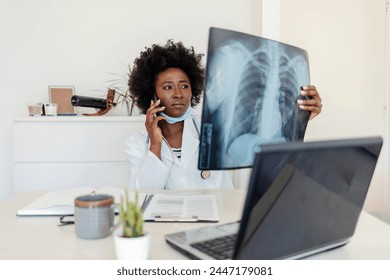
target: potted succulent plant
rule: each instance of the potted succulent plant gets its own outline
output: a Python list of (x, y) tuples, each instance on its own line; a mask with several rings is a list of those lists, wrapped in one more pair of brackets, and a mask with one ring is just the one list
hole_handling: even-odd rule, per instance
[(135, 192), (135, 201), (130, 201), (128, 190), (125, 190), (125, 199), (122, 195), (121, 199), (119, 216), (121, 225), (114, 233), (114, 238), (116, 254), (118, 259), (137, 259), (139, 260), (148, 258), (149, 251), (150, 235), (143, 230), (143, 220), (142, 209), (138, 203), (138, 192)]

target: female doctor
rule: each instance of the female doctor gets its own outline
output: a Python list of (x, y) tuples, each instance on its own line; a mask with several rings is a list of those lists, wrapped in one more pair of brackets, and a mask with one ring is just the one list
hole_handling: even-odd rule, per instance
[(202, 55), (194, 52), (193, 48), (185, 48), (181, 42), (176, 43), (170, 40), (164, 46), (154, 45), (141, 53), (139, 58), (135, 59), (129, 79), (129, 88), (131, 93), (137, 100), (137, 105), (146, 116), (145, 123), (145, 131), (131, 135), (126, 144), (126, 152), (129, 169), (129, 188), (144, 189), (168, 189), (233, 188), (229, 173), (225, 171), (200, 171), (197, 167), (198, 163), (200, 124), (199, 119), (193, 115), (192, 108), (198, 104), (203, 90), (204, 70), (201, 65)]
[[(136, 100), (137, 107), (146, 115), (144, 131), (131, 135), (126, 144), (126, 152), (129, 170), (129, 188), (144, 189), (186, 189), (233, 188), (228, 171), (201, 171), (197, 169), (198, 162), (200, 127), (199, 119), (193, 115), (192, 108), (198, 104), (203, 90), (204, 76), (204, 70), (201, 64), (203, 54), (196, 54), (193, 48), (186, 48), (181, 42), (177, 43), (169, 40), (165, 46), (155, 45), (140, 53), (140, 57), (136, 58), (129, 78), (129, 88), (131, 93)], [(321, 100), (315, 86), (305, 86), (300, 94), (313, 96), (311, 100), (306, 100), (299, 104), (301, 109), (311, 111), (311, 119), (321, 112)]]

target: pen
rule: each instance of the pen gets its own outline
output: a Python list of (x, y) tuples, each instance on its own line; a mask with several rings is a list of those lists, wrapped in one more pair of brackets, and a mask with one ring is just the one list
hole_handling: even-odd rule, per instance
[(148, 195), (146, 195), (142, 204), (141, 208), (144, 213), (145, 211), (148, 206), (154, 195), (152, 194)]

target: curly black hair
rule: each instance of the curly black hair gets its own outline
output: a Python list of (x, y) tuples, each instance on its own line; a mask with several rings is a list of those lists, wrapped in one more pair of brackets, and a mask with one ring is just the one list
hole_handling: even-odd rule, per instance
[(197, 105), (200, 101), (200, 97), (203, 91), (205, 74), (201, 61), (204, 54), (196, 54), (193, 47), (187, 48), (180, 42), (176, 43), (172, 40), (168, 40), (165, 46), (154, 44), (149, 48), (145, 48), (146, 50), (140, 53), (140, 56), (134, 60), (134, 64), (130, 73), (128, 83), (130, 93), (135, 100), (137, 106), (144, 115), (150, 106), (150, 102), (154, 97), (154, 93), (155, 81), (159, 73), (171, 67), (179, 68), (186, 73), (189, 78), (192, 90), (191, 105), (193, 107)]

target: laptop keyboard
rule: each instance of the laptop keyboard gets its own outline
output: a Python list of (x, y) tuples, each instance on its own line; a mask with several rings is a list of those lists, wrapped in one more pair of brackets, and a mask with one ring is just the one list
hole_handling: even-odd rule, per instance
[(195, 243), (190, 244), (190, 246), (195, 248), (208, 255), (218, 260), (231, 259), (233, 255), (234, 250), (237, 236), (237, 233), (228, 235)]

